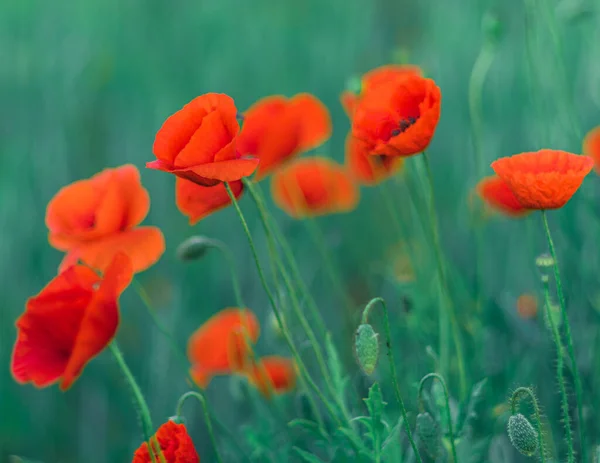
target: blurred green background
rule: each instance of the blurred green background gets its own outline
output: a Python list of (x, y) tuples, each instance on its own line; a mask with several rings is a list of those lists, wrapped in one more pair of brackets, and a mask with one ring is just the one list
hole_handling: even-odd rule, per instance
[[(46, 244), (45, 205), (61, 186), (109, 167), (132, 163), (139, 167), (153, 202), (147, 223), (163, 228), (168, 250), (158, 264), (140, 276), (165, 322), (184, 348), (189, 334), (215, 311), (235, 304), (227, 268), (217, 252), (191, 265), (177, 261), (174, 248), (190, 234), (203, 234), (224, 240), (235, 254), (245, 299), (264, 323), (259, 352), (288, 354), (283, 343), (268, 329), (269, 308), (235, 213), (230, 207), (190, 227), (174, 205), (174, 177), (143, 169), (152, 156), (153, 137), (165, 118), (198, 94), (223, 91), (234, 98), (240, 111), (267, 94), (315, 93), (329, 107), (334, 124), (333, 137), (316, 152), (341, 160), (349, 124), (338, 99), (349, 79), (381, 64), (404, 60), (420, 65), (443, 89), (442, 118), (429, 152), (436, 183), (437, 205), (443, 241), (450, 263), (456, 304), (465, 330), (470, 333), (468, 366), (471, 383), (490, 377), (479, 431), (486, 436), (486, 456), (472, 461), (520, 461), (491, 412), (518, 385), (535, 385), (551, 422), (558, 428), (558, 404), (553, 367), (553, 351), (539, 323), (518, 319), (514, 302), (521, 293), (540, 291), (534, 257), (546, 250), (538, 215), (518, 221), (496, 217), (485, 225), (484, 308), (475, 314), (471, 294), (476, 266), (469, 195), (481, 174), (490, 175), (489, 161), (501, 156), (546, 147), (580, 152), (583, 133), (600, 123), (600, 21), (593, 0), (459, 1), (371, 0), (193, 0), (93, 0), (66, 2), (10, 1), (0, 2), (0, 296), (0, 461), (13, 454), (47, 462), (128, 462), (141, 440), (127, 388), (112, 357), (106, 351), (91, 363), (71, 390), (63, 394), (55, 387), (40, 390), (15, 384), (8, 367), (15, 334), (14, 323), (29, 296), (36, 294), (55, 273), (62, 256)], [(380, 294), (389, 300), (405, 399), (414, 410), (415, 382), (433, 368), (425, 347), (437, 345), (436, 309), (429, 293), (432, 273), (411, 283), (397, 283), (390, 268), (390, 250), (397, 240), (377, 191), (363, 188), (360, 207), (351, 214), (318, 220), (357, 306)], [(579, 361), (590, 405), (600, 405), (599, 314), (599, 180), (592, 174), (574, 201), (551, 217), (563, 269)], [(118, 336), (126, 358), (148, 399), (156, 426), (173, 414), (177, 398), (188, 388), (177, 364), (132, 289), (122, 297), (122, 323)], [(302, 223), (292, 221), (271, 205), (344, 357), (349, 359), (349, 373), (362, 398), (368, 380), (355, 370), (345, 327), (356, 323), (357, 313), (347, 313), (329, 287), (319, 256)], [(481, 21), (491, 12), (502, 28), (484, 87), (482, 144), (486, 162), (483, 173), (476, 168), (468, 100), (469, 78), (485, 39)], [(215, 380), (207, 392), (211, 407), (234, 432), (257, 419), (228, 378)], [(212, 450), (196, 405), (185, 406), (190, 430), (203, 461), (212, 461)], [(267, 247), (250, 198), (241, 202), (263, 257)], [(391, 181), (396, 207), (410, 218), (403, 184)], [(587, 426), (591, 442), (599, 442), (600, 425)], [(400, 302), (410, 298), (413, 310), (406, 314)], [(392, 404), (391, 388), (386, 384), (383, 396)], [(423, 262), (432, 258), (425, 245)], [(409, 223), (417, 242), (421, 234)]]

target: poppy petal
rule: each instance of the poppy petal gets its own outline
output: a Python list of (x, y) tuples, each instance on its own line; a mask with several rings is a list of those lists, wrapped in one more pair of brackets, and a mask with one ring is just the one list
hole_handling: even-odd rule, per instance
[(298, 150), (303, 152), (318, 147), (331, 137), (332, 129), (332, 124), (328, 109), (319, 99), (312, 95), (307, 93), (303, 93), (297, 95), (290, 99), (290, 111), (297, 114), (300, 121), (300, 134), (298, 142)]
[(596, 172), (600, 172), (600, 125), (588, 132), (584, 139), (583, 146), (583, 154), (590, 156), (594, 160)]
[(476, 188), (479, 195), (483, 200), (493, 208), (509, 216), (516, 217), (521, 217), (530, 213), (532, 211), (523, 207), (506, 182), (497, 176), (490, 176), (481, 180), (478, 184)]
[(293, 390), (296, 383), (296, 371), (295, 362), (291, 359), (278, 356), (269, 356), (261, 358), (248, 374), (248, 379), (265, 397), (269, 398), (272, 392), (276, 394), (281, 394)]
[(369, 146), (364, 142), (355, 138), (350, 132), (346, 139), (346, 164), (353, 177), (358, 181), (366, 185), (374, 185), (401, 171), (404, 165), (404, 159), (400, 156), (374, 156), (369, 154)]
[(251, 175), (256, 169), (259, 163), (259, 158), (241, 158), (195, 166), (189, 170), (200, 177), (210, 179), (218, 180), (224, 182), (232, 182)]
[[(189, 224), (193, 225), (202, 219), (211, 214), (230, 205), (231, 201), (223, 183), (208, 187), (201, 186), (187, 180), (178, 177), (176, 180), (176, 204), (181, 213), (189, 218)], [(236, 198), (239, 199), (243, 192), (244, 186), (242, 181), (234, 181), (229, 184)]]

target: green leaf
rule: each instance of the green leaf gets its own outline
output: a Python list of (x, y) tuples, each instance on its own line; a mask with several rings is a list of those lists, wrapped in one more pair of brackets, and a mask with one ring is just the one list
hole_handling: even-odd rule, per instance
[(403, 419), (404, 418), (400, 417), (397, 422), (394, 426), (389, 432), (385, 440), (382, 445), (383, 452), (388, 452), (390, 447), (396, 443), (400, 444), (399, 436), (403, 425)]
[(472, 421), (477, 418), (477, 414), (476, 409), (479, 403), (483, 400), (484, 396), (483, 395), (485, 386), (487, 383), (487, 378), (484, 379), (475, 384), (472, 389), (469, 400), (465, 409), (461, 424), (459, 428), (460, 429), (457, 435), (461, 435), (466, 432)]
[(371, 454), (370, 450), (365, 446), (363, 441), (352, 431), (346, 428), (338, 428), (336, 433), (342, 434), (345, 438), (349, 440), (353, 447), (355, 451), (365, 454), (370, 456)]
[(383, 436), (385, 431), (385, 427), (382, 421), (384, 408), (386, 404), (383, 400), (381, 389), (378, 383), (374, 383), (369, 390), (368, 398), (363, 399), (365, 402), (370, 415), (370, 437), (372, 438), (374, 450), (376, 455), (380, 453), (383, 440)]
[(335, 347), (332, 340), (331, 334), (329, 331), (326, 336), (326, 349), (328, 360), (328, 366), (332, 376), (333, 385), (339, 394), (343, 396), (349, 379), (344, 375), (344, 371)]
[(294, 419), (287, 424), (291, 428), (301, 428), (310, 433), (321, 437), (328, 441), (328, 437), (329, 438), (322, 428), (319, 428), (319, 426), (316, 422), (304, 419)]
[(323, 463), (322, 460), (321, 460), (314, 455), (299, 448), (294, 446), (293, 449), (305, 462), (310, 463)]

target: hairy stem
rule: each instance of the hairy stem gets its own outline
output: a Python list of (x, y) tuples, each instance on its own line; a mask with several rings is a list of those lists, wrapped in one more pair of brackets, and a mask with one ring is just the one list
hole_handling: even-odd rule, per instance
[(521, 395), (527, 395), (530, 399), (532, 403), (534, 411), (535, 423), (538, 434), (538, 440), (540, 459), (540, 463), (545, 463), (546, 460), (544, 442), (542, 430), (541, 412), (537, 398), (530, 388), (522, 387), (518, 387), (513, 393), (510, 400), (510, 403), (512, 415), (516, 415), (519, 400)]

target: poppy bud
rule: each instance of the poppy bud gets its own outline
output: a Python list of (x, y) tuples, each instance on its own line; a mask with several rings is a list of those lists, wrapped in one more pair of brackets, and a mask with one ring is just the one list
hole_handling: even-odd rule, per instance
[(379, 348), (378, 335), (370, 324), (361, 324), (356, 332), (355, 345), (356, 353), (359, 365), (365, 374), (370, 375), (373, 373), (377, 365), (379, 354)]
[(522, 454), (526, 456), (533, 456), (538, 448), (538, 434), (534, 427), (524, 415), (519, 413), (509, 418), (507, 428), (510, 440), (514, 447)]
[(211, 247), (214, 247), (214, 242), (209, 238), (202, 236), (191, 236), (182, 242), (177, 248), (176, 253), (179, 260), (184, 261), (191, 261), (201, 259)]
[(439, 458), (442, 447), (442, 443), (440, 431), (438, 425), (431, 415), (427, 412), (418, 414), (416, 421), (416, 432), (421, 442), (423, 450), (433, 459)]

